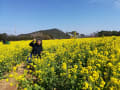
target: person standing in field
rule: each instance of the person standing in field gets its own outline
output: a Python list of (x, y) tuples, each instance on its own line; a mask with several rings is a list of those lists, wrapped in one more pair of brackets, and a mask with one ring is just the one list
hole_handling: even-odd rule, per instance
[[(30, 55), (30, 58), (32, 58), (32, 56), (37, 56), (37, 58), (40, 57), (41, 59), (41, 52), (43, 51), (42, 44), (42, 40), (39, 39), (35, 40), (37, 39), (33, 39), (33, 41), (29, 44), (32, 48), (32, 51)], [(28, 58), (27, 61), (29, 61)], [(31, 62), (31, 61), (30, 60), (30, 62)]]
[[(43, 49), (42, 48), (42, 40), (39, 39), (35, 40), (37, 39), (33, 39), (33, 41), (29, 44), (32, 48), (32, 50), (31, 54), (35, 56), (40, 56), (41, 53)], [(36, 41), (36, 42), (35, 43), (35, 41)]]

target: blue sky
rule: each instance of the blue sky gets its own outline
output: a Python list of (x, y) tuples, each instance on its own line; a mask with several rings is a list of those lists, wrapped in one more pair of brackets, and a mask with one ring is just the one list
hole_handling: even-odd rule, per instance
[(41, 30), (53, 28), (58, 28), (66, 32), (74, 30), (78, 31), (80, 33), (88, 34), (94, 32), (102, 30), (120, 30), (120, 0), (0, 0), (0, 33), (6, 32), (6, 33), (10, 34), (14, 34), (16, 27), (16, 32), (17, 34), (26, 33), (32, 32), (37, 30)]

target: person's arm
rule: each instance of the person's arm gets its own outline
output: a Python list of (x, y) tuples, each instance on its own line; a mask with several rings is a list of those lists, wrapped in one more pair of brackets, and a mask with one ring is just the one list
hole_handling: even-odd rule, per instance
[(36, 39), (32, 39), (34, 40), (29, 44), (32, 48), (34, 45), (34, 43)]

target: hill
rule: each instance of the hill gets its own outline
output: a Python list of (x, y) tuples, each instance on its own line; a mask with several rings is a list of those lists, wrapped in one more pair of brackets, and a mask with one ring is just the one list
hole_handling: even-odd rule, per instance
[(48, 39), (62, 39), (71, 37), (67, 35), (65, 35), (67, 34), (62, 31), (58, 29), (54, 28), (53, 29), (43, 30), (38, 31), (26, 34), (22, 34), (17, 36), (22, 38), (23, 37), (37, 38)]

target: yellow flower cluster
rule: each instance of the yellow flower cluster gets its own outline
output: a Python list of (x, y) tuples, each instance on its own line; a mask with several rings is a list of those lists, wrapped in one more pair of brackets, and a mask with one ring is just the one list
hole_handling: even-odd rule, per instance
[(30, 51), (30, 47), (27, 45), (26, 47), (26, 44), (29, 44), (30, 41), (26, 42), (27, 41), (20, 41), (12, 42), (14, 41), (10, 42), (10, 44), (6, 45), (7, 44), (4, 45), (1, 41), (0, 44), (0, 76), (1, 78), (4, 74), (4, 73), (8, 72), (13, 71), (15, 72), (17, 68), (16, 67), (17, 65), (23, 62), (26, 58), (27, 53)]
[[(41, 54), (41, 59), (39, 58), (33, 57), (32, 59), (32, 63), (28, 64), (27, 62), (23, 60), (25, 58), (18, 58), (20, 55), (20, 57), (24, 57), (26, 58), (28, 54), (31, 50), (32, 49), (28, 46), (30, 41), (25, 41), (11, 42), (11, 44), (6, 46), (1, 43), (0, 44), (3, 47), (0, 47), (0, 49), (4, 52), (0, 52), (0, 64), (1, 62), (0, 67), (1, 69), (3, 64), (4, 67), (7, 66), (3, 72), (7, 71), (6, 68), (9, 70), (13, 70), (15, 72), (17, 69), (17, 64), (23, 62), (27, 65), (23, 75), (16, 77), (16, 78), (19, 82), (20, 83), (18, 87), (22, 88), (25, 90), (31, 88), (34, 90), (42, 90), (51, 89), (70, 90), (68, 89), (75, 90), (120, 90), (120, 41), (120, 37), (102, 37), (100, 38), (92, 38), (72, 39), (65, 39), (57, 40), (59, 39), (53, 40), (43, 40), (43, 50), (44, 50)], [(25, 77), (30, 74), (32, 76), (29, 78)], [(9, 75), (9, 77), (14, 77), (14, 73), (13, 75)], [(6, 81), (10, 81), (7, 78)], [(27, 50), (27, 55), (26, 53)]]

